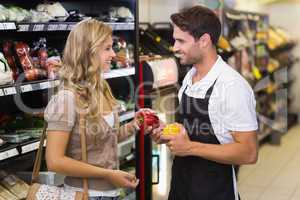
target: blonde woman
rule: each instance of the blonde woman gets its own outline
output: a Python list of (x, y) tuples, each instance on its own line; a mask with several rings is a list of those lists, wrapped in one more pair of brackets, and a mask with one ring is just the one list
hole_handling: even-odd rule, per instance
[[(89, 19), (78, 23), (70, 33), (68, 37), (64, 51), (62, 65), (59, 71), (60, 77), (62, 84), (59, 91), (50, 101), (45, 111), (45, 119), (48, 123), (47, 136), (46, 159), (47, 165), (49, 170), (65, 175), (65, 188), (70, 190), (81, 191), (83, 186), (82, 181), (83, 177), (88, 178), (89, 182), (89, 197), (92, 200), (109, 199), (118, 199), (120, 187), (127, 188), (135, 188), (138, 182), (135, 176), (126, 172), (118, 170), (117, 143), (124, 140), (135, 133), (135, 129), (136, 119), (120, 127), (118, 125), (117, 109), (118, 105), (112, 94), (107, 82), (103, 79), (101, 74), (109, 69), (111, 61), (115, 54), (112, 48), (112, 29), (101, 22), (94, 19)], [(88, 163), (81, 162), (81, 150), (79, 130), (79, 114), (82, 110), (86, 111), (86, 125), (87, 145)]]

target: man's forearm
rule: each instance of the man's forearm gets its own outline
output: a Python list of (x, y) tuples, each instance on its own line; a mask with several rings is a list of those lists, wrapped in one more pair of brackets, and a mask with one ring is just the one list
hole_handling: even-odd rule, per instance
[(220, 145), (214, 144), (208, 144), (196, 142), (192, 142), (191, 141), (189, 150), (188, 155), (195, 156), (197, 156), (220, 163), (225, 164), (239, 165), (244, 164), (252, 164), (256, 162), (257, 158), (257, 153), (252, 151), (244, 145), (239, 143), (221, 144)]

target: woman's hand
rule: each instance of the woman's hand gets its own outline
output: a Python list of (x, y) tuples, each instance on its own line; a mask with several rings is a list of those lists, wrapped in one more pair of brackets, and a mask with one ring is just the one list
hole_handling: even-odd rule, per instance
[(162, 134), (162, 132), (165, 126), (166, 126), (164, 122), (160, 120), (160, 124), (158, 128), (153, 129), (151, 133), (149, 135), (154, 142), (158, 144), (163, 144), (168, 142), (168, 140), (164, 140), (161, 138)]
[(117, 187), (122, 188), (136, 188), (139, 182), (139, 181), (134, 175), (127, 172), (126, 172), (119, 170), (110, 170), (108, 174), (108, 181), (109, 181), (114, 185)]
[[(159, 122), (159, 118), (157, 117), (157, 113), (153, 110), (149, 108), (140, 108), (135, 114), (135, 116), (132, 122), (135, 128), (138, 130), (142, 127), (144, 127), (145, 134), (148, 134), (152, 132), (155, 127), (150, 126), (147, 124), (151, 121), (153, 122), (156, 127), (158, 120)], [(146, 115), (150, 115), (151, 116), (146, 116)], [(143, 118), (146, 117), (147, 117), (147, 119)], [(145, 114), (146, 113), (148, 114)], [(146, 120), (148, 121), (145, 121)]]

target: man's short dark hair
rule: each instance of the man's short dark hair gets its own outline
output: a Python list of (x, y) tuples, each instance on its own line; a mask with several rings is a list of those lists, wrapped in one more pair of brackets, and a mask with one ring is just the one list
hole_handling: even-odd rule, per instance
[(206, 7), (202, 6), (198, 5), (200, 6), (196, 6), (186, 9), (182, 10), (181, 12), (172, 14), (171, 17), (172, 22), (177, 26), (183, 31), (187, 32), (193, 36), (196, 40), (200, 38), (202, 35), (206, 33), (210, 35), (213, 45), (216, 45), (220, 36), (221, 32), (221, 25), (220, 21), (218, 17), (213, 11)]

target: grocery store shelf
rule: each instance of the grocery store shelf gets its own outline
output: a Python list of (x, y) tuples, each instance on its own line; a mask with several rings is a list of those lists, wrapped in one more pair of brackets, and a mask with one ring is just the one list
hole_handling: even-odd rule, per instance
[(0, 153), (0, 161), (14, 157), (18, 155), (19, 155), (19, 153), (17, 149), (18, 148), (13, 147), (15, 148), (12, 148), (5, 150), (1, 152)]
[(271, 135), (272, 131), (272, 129), (268, 129), (268, 130), (262, 133), (258, 134), (257, 138), (258, 136), (258, 140), (259, 142), (263, 140), (270, 135)]
[(55, 87), (59, 85), (60, 83), (60, 81), (58, 80), (49, 80), (51, 81), (46, 81), (38, 83), (32, 84), (26, 84), (21, 86), (20, 88), (22, 93), (34, 91), (39, 90), (47, 89)]
[(119, 118), (120, 122), (123, 122), (130, 119), (134, 118), (135, 112), (136, 111), (128, 111), (123, 114), (121, 114)]
[[(18, 93), (23, 93), (41, 90), (57, 87), (60, 83), (60, 81), (58, 80), (39, 80), (41, 81), (28, 82), (18, 85), (6, 85), (0, 86), (0, 97), (3, 96), (14, 95)], [(110, 72), (104, 73), (104, 78), (107, 79), (121, 77), (133, 75), (135, 74), (135, 70), (136, 69), (133, 67), (128, 68), (111, 70)]]
[(124, 159), (129, 160), (132, 156), (132, 151), (131, 151), (135, 144), (135, 138), (136, 137), (132, 136), (131, 137), (124, 141), (118, 144), (118, 155), (120, 159)]
[(16, 26), (15, 22), (0, 22), (0, 30), (16, 30)]
[(77, 22), (51, 22), (47, 23), (18, 23), (17, 26), (17, 32), (28, 32), (45, 31), (68, 31), (72, 30), (76, 23)]
[[(1, 22), (0, 25), (0, 30), (2, 31), (9, 30), (13, 30), (19, 32), (35, 32), (42, 31), (46, 32), (59, 31), (69, 31), (73, 29), (74, 27), (78, 22), (48, 22), (42, 23), (44, 22), (31, 23), (27, 23), (5, 22)], [(134, 30), (134, 22), (123, 22), (125, 23), (117, 22), (109, 23), (111, 22), (106, 22), (104, 23), (111, 26), (113, 30)]]
[(290, 41), (286, 43), (281, 45), (282, 46), (279, 46), (274, 49), (270, 49), (270, 53), (272, 56), (276, 56), (281, 53), (284, 52), (292, 50), (296, 45), (296, 42), (292, 41)]
[(37, 142), (34, 142), (21, 146), (21, 154), (23, 154), (33, 151), (37, 150), (39, 147), (40, 141), (35, 141)]
[(125, 200), (132, 200), (136, 199), (136, 194), (137, 193), (133, 192), (124, 197)]
[(12, 85), (0, 86), (0, 96), (4, 96), (13, 95), (19, 93), (23, 93), (46, 89), (53, 88), (59, 85), (59, 80), (45, 80), (41, 81), (36, 81), (32, 82), (24, 83), (20, 85)]
[[(20, 144), (11, 144), (5, 148), (1, 150), (0, 151), (0, 161), (1, 161), (15, 157), (24, 154), (37, 150), (39, 148), (40, 140), (38, 139), (33, 139), (35, 140), (30, 140), (26, 142), (24, 142)], [(122, 142), (118, 144), (118, 153), (119, 157), (124, 159), (128, 161), (129, 160), (133, 159), (134, 155), (134, 154), (131, 153), (131, 149), (133, 148), (135, 141), (135, 137), (133, 136)], [(45, 142), (44, 147), (46, 143), (47, 142)]]
[(2, 150), (0, 150), (0, 161), (1, 161), (18, 156), (19, 155), (20, 155), (34, 151), (38, 149), (40, 143), (39, 139), (35, 139), (33, 140), (29, 140), (31, 141), (24, 142), (20, 144), (12, 144)]
[(126, 68), (111, 70), (110, 72), (104, 73), (104, 78), (107, 79), (121, 77), (133, 75), (135, 74), (135, 68), (133, 67), (129, 67), (131, 68)]
[[(0, 151), (0, 161), (15, 157), (20, 155), (34, 151), (38, 149), (40, 143), (39, 139), (33, 139), (35, 140), (30, 140), (26, 142), (24, 142), (20, 144), (11, 144), (5, 148), (1, 150)], [(133, 155), (128, 154), (132, 147), (135, 141), (135, 137), (130, 137), (130, 138), (118, 144), (118, 149), (119, 155), (123, 156), (127, 155), (126, 159), (129, 159), (130, 155), (131, 157)], [(120, 121), (125, 121), (134, 117), (134, 111), (129, 111), (120, 116)]]
[(115, 22), (117, 23), (105, 23), (111, 26), (113, 30), (134, 30), (135, 26), (134, 28), (134, 22), (119, 23)]

